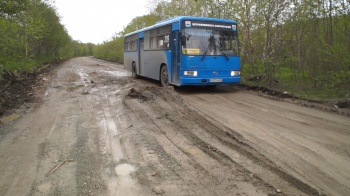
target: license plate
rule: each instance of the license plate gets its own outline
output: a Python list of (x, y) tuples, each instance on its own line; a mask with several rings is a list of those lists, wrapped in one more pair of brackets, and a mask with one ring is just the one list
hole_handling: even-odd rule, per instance
[(210, 79), (210, 82), (213, 83), (222, 82), (222, 79)]

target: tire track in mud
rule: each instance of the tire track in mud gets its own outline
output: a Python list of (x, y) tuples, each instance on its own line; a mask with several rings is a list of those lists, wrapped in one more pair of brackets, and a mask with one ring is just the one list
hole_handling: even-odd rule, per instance
[[(347, 167), (343, 167), (349, 162), (349, 156), (343, 153), (349, 149), (349, 121), (344, 117), (328, 113), (292, 105), (293, 104), (275, 102), (264, 98), (255, 97), (241, 92), (230, 93), (219, 90), (211, 94), (199, 92), (187, 95), (181, 93), (186, 101), (198, 110), (204, 116), (212, 122), (232, 128), (243, 136), (247, 144), (255, 149), (260, 153), (267, 157), (284, 172), (306, 183), (310, 186), (318, 190), (320, 195), (346, 195), (349, 191), (349, 171)], [(326, 144), (330, 144), (337, 147), (336, 149), (329, 149)], [(202, 102), (203, 98), (207, 102)]]
[(123, 113), (123, 109), (120, 107), (121, 101), (118, 94), (121, 88), (126, 84), (126, 80), (122, 77), (117, 80), (107, 72), (102, 70), (99, 72), (93, 72), (89, 74), (95, 84), (90, 90), (89, 88), (88, 100), (91, 110), (89, 111), (94, 111), (95, 115), (91, 120), (91, 123), (95, 125), (97, 134), (98, 150), (103, 158), (101, 164), (104, 169), (103, 177), (107, 183), (109, 195), (123, 195), (127, 193), (129, 195), (140, 195), (141, 193), (137, 181), (133, 180), (131, 175), (134, 170), (135, 165), (129, 162), (128, 161), (122, 139), (124, 135), (129, 135), (123, 131), (126, 125), (120, 120), (120, 113)]
[[(57, 74), (53, 83), (46, 91), (44, 99), (46, 106), (42, 108), (42, 115), (37, 118), (53, 121), (50, 132), (45, 134), (46, 140), (39, 145), (38, 162), (36, 176), (31, 188), (29, 195), (104, 195), (108, 192), (107, 181), (116, 177), (114, 162), (110, 155), (111, 146), (115, 146), (116, 142), (111, 142), (110, 135), (116, 135), (112, 132), (117, 129), (112, 126), (112, 119), (110, 116), (108, 108), (109, 98), (115, 87), (106, 85), (116, 83), (115, 78), (109, 76), (112, 74), (105, 72), (105, 67), (93, 64), (84, 66), (76, 63), (76, 59), (66, 62), (61, 69), (57, 70)], [(66, 158), (74, 162), (66, 162), (51, 175), (46, 174)], [(45, 110), (52, 111), (56, 113), (45, 114)], [(107, 146), (104, 152), (100, 149)], [(102, 140), (101, 135), (107, 136)], [(106, 175), (113, 176), (109, 179)], [(40, 122), (39, 127), (44, 126)], [(101, 129), (101, 123), (105, 126)], [(118, 82), (123, 82), (123, 80), (118, 80)]]
[[(75, 71), (80, 67), (73, 64), (58, 71), (60, 72), (52, 86), (53, 88), (48, 89), (45, 96), (45, 107), (41, 108), (42, 114), (36, 118), (52, 121), (50, 132), (45, 133), (46, 140), (39, 145), (38, 162), (36, 176), (29, 195), (104, 195), (106, 192), (106, 183), (101, 176), (101, 165), (100, 167), (101, 158), (100, 153), (96, 151), (97, 141), (96, 133), (94, 130), (94, 124), (90, 123), (92, 118), (91, 109), (87, 103), (87, 97), (81, 95), (83, 88), (87, 86), (81, 77)], [(63, 162), (62, 166), (53, 170), (58, 164)], [(52, 111), (56, 111), (53, 113), (45, 113), (45, 110)], [(44, 127), (39, 121), (38, 127)], [(55, 171), (49, 175), (48, 171)]]
[[(174, 91), (153, 87), (140, 88), (140, 89), (133, 88), (123, 99), (124, 107), (129, 109), (133, 115), (137, 114), (136, 117), (130, 118), (129, 121), (141, 124), (139, 128), (135, 127), (133, 128), (145, 133), (142, 138), (148, 142), (147, 146), (161, 146), (171, 160), (186, 160), (182, 168), (189, 168), (191, 175), (196, 177), (190, 177), (186, 172), (180, 173), (181, 169), (176, 170), (171, 170), (174, 176), (179, 176), (187, 184), (196, 179), (201, 179), (196, 183), (192, 183), (191, 188), (200, 192), (195, 192), (195, 195), (227, 194), (227, 189), (237, 187), (235, 191), (240, 194), (252, 194), (256, 195), (260, 192), (264, 194), (279, 194), (275, 191), (279, 189), (283, 190), (286, 195), (318, 195), (317, 191), (306, 184), (280, 170), (277, 166), (268, 159), (246, 143), (243, 138), (232, 130), (225, 127), (218, 127), (195, 112), (186, 106), (178, 95), (174, 95)], [(209, 186), (213, 187), (214, 192), (207, 191)], [(227, 178), (228, 176), (232, 177), (234, 184)], [(151, 154), (156, 154), (157, 150), (153, 149)], [(154, 163), (161, 161), (155, 157)], [(240, 192), (238, 187), (246, 187)], [(151, 181), (150, 177), (141, 179)], [(227, 175), (227, 171), (231, 171), (232, 175)], [(255, 190), (252, 192), (244, 192), (248, 190)], [(203, 193), (199, 190), (207, 190)], [(226, 190), (226, 192), (220, 192), (220, 190)], [(201, 181), (206, 178), (207, 182)], [(223, 171), (225, 175), (220, 175)], [(166, 191), (173, 192), (170, 189)]]
[[(245, 139), (237, 133), (231, 130), (226, 127), (221, 127), (221, 128), (208, 121), (204, 124), (201, 116), (196, 115), (192, 115), (193, 120), (197, 122), (201, 121), (202, 128), (210, 135), (209, 137), (213, 138), (213, 146), (209, 145), (208, 143), (204, 143), (203, 147), (215, 152), (220, 156), (240, 166), (246, 170), (246, 173), (251, 173), (262, 181), (273, 186), (286, 191), (289, 192), (290, 186), (294, 186), (294, 188), (299, 190), (309, 195), (318, 195), (318, 192), (314, 189), (290, 175), (280, 170), (273, 162), (249, 145)], [(200, 134), (194, 134), (190, 133), (192, 137), (198, 139), (202, 138)]]

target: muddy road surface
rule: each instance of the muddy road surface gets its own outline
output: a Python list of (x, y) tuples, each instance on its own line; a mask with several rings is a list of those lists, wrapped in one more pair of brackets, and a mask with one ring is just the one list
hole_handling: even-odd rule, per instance
[(265, 98), (246, 92), (221, 88), (208, 90), (201, 88), (163, 88), (156, 82), (145, 79), (133, 79), (123, 66), (86, 57), (72, 59), (61, 64), (46, 79), (41, 91), (36, 91), (36, 95), (43, 101), (33, 109), (28, 108), (9, 116), (3, 117), (0, 127), (0, 195), (189, 195), (348, 195), (350, 191), (350, 121), (348, 117)]

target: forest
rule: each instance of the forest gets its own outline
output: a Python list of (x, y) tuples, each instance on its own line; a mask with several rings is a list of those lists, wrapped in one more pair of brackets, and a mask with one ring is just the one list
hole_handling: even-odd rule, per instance
[(350, 100), (350, 0), (190, 0), (149, 0), (149, 13), (135, 18), (122, 30), (101, 44), (96, 45), (74, 41), (67, 33), (65, 27), (60, 24), (60, 20), (54, 7), (44, 0), (2, 0), (0, 4), (0, 75), (14, 71), (27, 71), (42, 63), (78, 56), (92, 55), (99, 58), (123, 63), (123, 41), (125, 34), (153, 24), (158, 21), (176, 16), (184, 15), (232, 19), (238, 22), (242, 76), (242, 84), (263, 87), (289, 93), (299, 97), (310, 99), (337, 99)]
[(242, 83), (248, 85), (254, 85), (287, 92), (300, 97), (311, 99), (342, 99), (349, 100), (350, 96), (350, 0), (344, 0), (223, 0), (151, 0), (149, 4), (150, 14), (134, 18), (129, 24), (110, 41), (96, 47), (93, 54), (97, 57), (123, 62), (122, 48), (123, 38), (125, 34), (153, 24), (157, 21), (181, 15), (232, 19), (238, 22), (242, 76)]
[(0, 79), (6, 74), (19, 77), (21, 74), (34, 71), (39, 66), (47, 63), (61, 60), (77, 56), (83, 56), (92, 55), (93, 49), (93, 44), (85, 44), (72, 40), (64, 26), (60, 23), (60, 19), (55, 8), (47, 1), (42, 0), (0, 0)]

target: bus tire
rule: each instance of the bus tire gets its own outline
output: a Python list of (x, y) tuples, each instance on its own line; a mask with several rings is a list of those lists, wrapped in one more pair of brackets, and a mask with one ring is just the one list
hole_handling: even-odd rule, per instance
[(167, 67), (168, 66), (164, 65), (161, 67), (160, 78), (161, 84), (163, 87), (168, 86), (169, 86), (168, 73)]
[(136, 72), (136, 64), (134, 61), (132, 64), (132, 76), (134, 79), (138, 79), (139, 77), (139, 76)]

